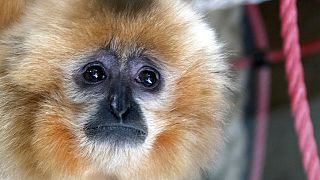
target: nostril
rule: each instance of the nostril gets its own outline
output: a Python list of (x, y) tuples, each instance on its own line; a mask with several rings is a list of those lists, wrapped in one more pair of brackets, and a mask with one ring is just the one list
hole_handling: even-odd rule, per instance
[(126, 118), (130, 111), (130, 106), (127, 106), (129, 107), (125, 110), (127, 111), (125, 111), (121, 114), (121, 118)]
[(115, 95), (112, 95), (110, 98), (110, 106), (112, 111), (117, 112), (118, 110), (118, 106), (117, 99)]

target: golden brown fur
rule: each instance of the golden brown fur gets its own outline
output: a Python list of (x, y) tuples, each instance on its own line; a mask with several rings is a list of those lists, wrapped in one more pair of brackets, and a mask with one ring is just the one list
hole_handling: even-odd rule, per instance
[[(211, 31), (190, 8), (179, 1), (161, 0), (140, 0), (140, 5), (135, 4), (124, 7), (125, 1), (91, 0), (67, 0), (63, 1), (45, 0), (36, 0), (31, 3), (20, 0), (10, 1), (0, 0), (0, 25), (3, 30), (0, 39), (0, 159), (3, 179), (164, 179), (198, 179), (207, 163), (220, 145), (222, 128), (231, 107), (230, 92), (233, 88), (227, 65), (220, 51), (220, 47)], [(124, 59), (134, 51), (142, 51), (146, 54), (156, 58), (166, 71), (167, 83), (164, 91), (157, 101), (139, 101), (151, 127), (152, 132), (144, 147), (133, 149), (115, 150), (87, 144), (82, 136), (76, 120), (82, 118), (93, 109), (87, 108), (89, 102), (85, 101), (81, 94), (77, 94), (70, 79), (63, 75), (71, 72), (72, 68), (82, 63), (81, 59), (98, 49), (107, 45), (110, 41), (113, 49)]]
[(4, 0), (1, 0), (0, 3), (0, 31), (6, 27), (17, 21), (19, 18), (23, 13), (25, 9), (27, 4), (27, 0), (12, 0), (8, 1)]

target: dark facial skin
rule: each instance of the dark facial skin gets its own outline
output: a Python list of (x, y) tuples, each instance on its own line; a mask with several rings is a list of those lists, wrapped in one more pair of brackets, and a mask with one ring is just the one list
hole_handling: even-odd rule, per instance
[(161, 85), (161, 78), (157, 67), (148, 59), (144, 57), (133, 57), (128, 59), (125, 64), (121, 64), (118, 57), (116, 55), (105, 50), (98, 51), (98, 53), (91, 57), (87, 64), (77, 73), (75, 79), (80, 88), (87, 93), (92, 93), (104, 96), (103, 100), (98, 103), (97, 113), (90, 117), (84, 129), (87, 137), (92, 140), (109, 143), (117, 146), (126, 144), (133, 145), (137, 145), (142, 143), (145, 141), (148, 131), (141, 108), (134, 98), (134, 94), (149, 96), (155, 96), (160, 89)]

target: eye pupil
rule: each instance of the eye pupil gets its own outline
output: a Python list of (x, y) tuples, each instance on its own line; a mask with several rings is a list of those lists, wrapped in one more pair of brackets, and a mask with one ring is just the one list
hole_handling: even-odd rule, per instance
[(138, 78), (138, 82), (142, 83), (143, 85), (147, 87), (151, 87), (155, 85), (158, 81), (158, 77), (156, 73), (150, 70), (144, 70), (140, 72)]
[(104, 70), (101, 66), (97, 65), (95, 65), (90, 67), (84, 72), (84, 74), (83, 75), (85, 80), (87, 80), (89, 82), (99, 82), (105, 79), (106, 77)]

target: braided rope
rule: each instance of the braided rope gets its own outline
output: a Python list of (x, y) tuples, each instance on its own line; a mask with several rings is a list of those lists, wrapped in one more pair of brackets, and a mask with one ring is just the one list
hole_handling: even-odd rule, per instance
[(317, 147), (314, 136), (313, 125), (311, 120), (309, 106), (307, 101), (306, 90), (304, 82), (304, 74), (302, 66), (300, 61), (301, 57), (299, 42), (299, 35), (297, 23), (297, 13), (296, 0), (280, 0), (280, 5), (281, 27), (282, 25), (281, 34), (283, 39), (284, 45), (283, 50), (286, 58), (285, 63), (286, 76), (288, 81), (288, 86), (289, 94), (291, 98), (291, 109), (295, 120), (294, 123), (295, 128), (298, 138), (298, 142), (300, 150), (302, 154), (303, 165), (307, 176), (309, 180), (320, 180), (320, 166)]

